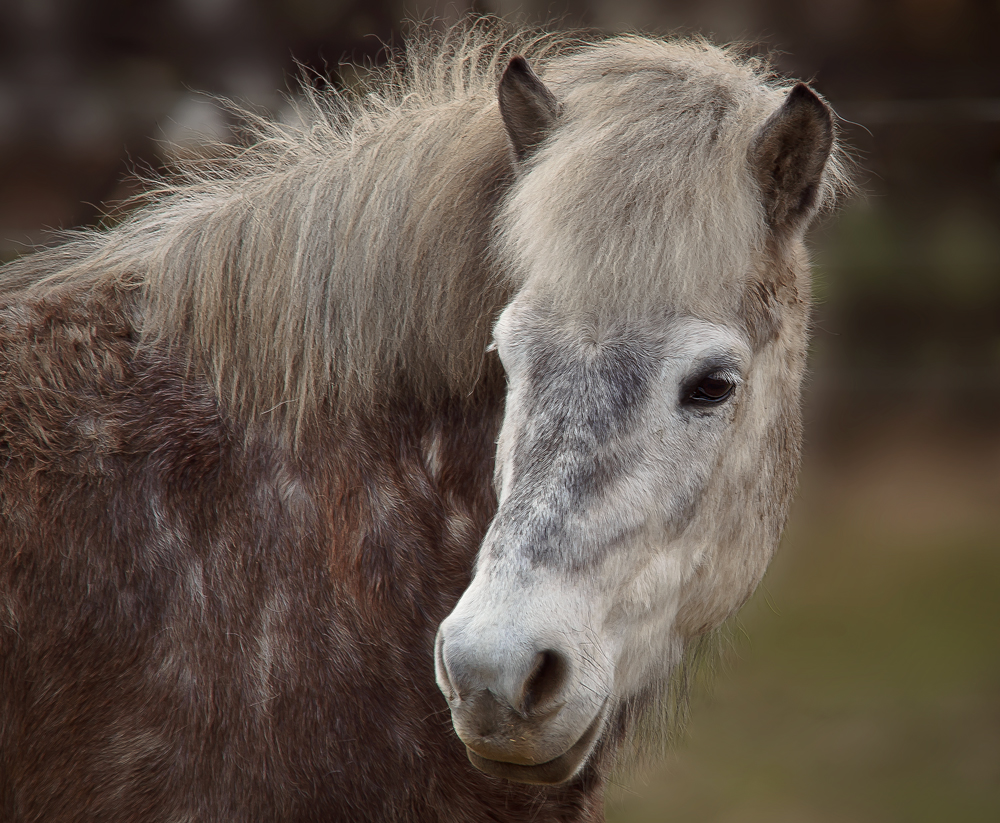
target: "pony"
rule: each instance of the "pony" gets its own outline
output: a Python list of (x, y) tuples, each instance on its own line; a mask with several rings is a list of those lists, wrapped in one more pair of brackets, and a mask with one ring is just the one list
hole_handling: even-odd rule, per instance
[(419, 37), (360, 93), (307, 89), (294, 123), (247, 117), (247, 140), (226, 154), (160, 181), (121, 224), (82, 232), (8, 265), (0, 276), (0, 817), (8, 821), (601, 821), (608, 772), (646, 726), (654, 726), (689, 649), (740, 607), (760, 580), (782, 531), (799, 461), (800, 402), (809, 310), (809, 270), (802, 236), (815, 212), (832, 202), (845, 175), (830, 109), (809, 87), (776, 79), (764, 63), (696, 40), (508, 34), (485, 24)]

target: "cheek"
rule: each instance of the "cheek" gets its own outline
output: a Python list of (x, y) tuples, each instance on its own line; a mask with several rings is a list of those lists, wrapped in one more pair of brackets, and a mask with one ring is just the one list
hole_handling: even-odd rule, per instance
[(687, 582), (696, 574), (700, 547), (691, 541), (671, 540), (666, 543), (650, 539), (637, 544), (631, 553), (631, 565), (623, 562), (604, 579), (617, 581), (617, 586), (608, 586), (604, 595), (608, 608), (603, 625), (602, 638), (605, 651), (615, 659), (615, 688), (621, 693), (632, 693), (648, 681), (651, 669), (660, 670), (676, 662), (677, 636), (674, 627)]
[(729, 421), (721, 415), (713, 415), (711, 419), (701, 418), (692, 419), (682, 414), (659, 425), (647, 451), (651, 463), (647, 472), (654, 505), (661, 513), (662, 527), (668, 537), (676, 537), (688, 527), (694, 517), (701, 499), (719, 465)]
[(671, 619), (678, 603), (678, 594), (684, 581), (690, 576), (695, 566), (696, 554), (675, 543), (661, 544), (653, 538), (637, 546), (633, 556), (645, 558), (638, 567), (618, 570), (619, 585), (615, 602), (620, 604), (620, 617), (630, 622), (641, 620), (649, 616), (655, 616), (657, 620), (667, 617)]

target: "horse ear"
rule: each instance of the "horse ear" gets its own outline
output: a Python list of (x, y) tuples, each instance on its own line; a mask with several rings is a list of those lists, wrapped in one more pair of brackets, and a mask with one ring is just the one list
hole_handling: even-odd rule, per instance
[(763, 201), (769, 226), (777, 234), (786, 233), (804, 226), (817, 204), (824, 168), (832, 150), (834, 134), (832, 117), (829, 107), (806, 85), (800, 82), (789, 93), (784, 103), (763, 125), (751, 150), (751, 163), (761, 187)]
[(498, 94), (500, 112), (517, 159), (522, 162), (533, 153), (554, 125), (558, 115), (559, 105), (555, 97), (531, 68), (523, 56), (517, 55), (511, 59), (499, 83)]

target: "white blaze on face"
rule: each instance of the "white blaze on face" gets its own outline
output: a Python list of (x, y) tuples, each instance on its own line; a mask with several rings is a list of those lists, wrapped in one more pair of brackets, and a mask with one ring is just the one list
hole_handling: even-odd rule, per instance
[[(504, 312), (495, 328), (495, 342), (509, 380), (506, 411), (498, 443), (496, 474), (500, 506), (480, 551), (472, 583), (441, 628), (438, 641), (438, 679), (452, 707), (457, 731), (472, 751), (510, 763), (544, 763), (570, 749), (595, 724), (600, 724), (609, 705), (650, 685), (674, 664), (678, 645), (672, 626), (684, 587), (714, 537), (690, 527), (724, 449), (750, 365), (751, 350), (738, 332), (700, 320), (677, 316), (606, 322), (568, 321), (542, 302), (523, 293)], [(503, 746), (494, 731), (505, 724), (533, 742)], [(520, 726), (531, 723), (531, 736)]]

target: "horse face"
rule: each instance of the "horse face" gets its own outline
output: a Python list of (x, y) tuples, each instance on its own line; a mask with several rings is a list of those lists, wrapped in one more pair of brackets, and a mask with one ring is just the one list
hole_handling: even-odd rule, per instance
[[(498, 443), (496, 470), (499, 508), (481, 549), (472, 583), (437, 634), (437, 680), (451, 706), (455, 727), (475, 765), (490, 774), (527, 782), (556, 783), (569, 779), (582, 767), (618, 701), (643, 690), (677, 659), (681, 643), (674, 626), (686, 583), (694, 575), (712, 539), (698, 510), (732, 438), (752, 355), (746, 341), (734, 330), (686, 316), (626, 321), (568, 321), (530, 294), (522, 294), (505, 310), (495, 329), (495, 343), (509, 380), (506, 411)], [(736, 607), (744, 595), (741, 590), (726, 610)]]
[[(831, 112), (813, 92), (800, 83), (762, 123), (764, 105), (732, 132), (680, 117), (693, 110), (686, 92), (650, 108), (649, 100), (667, 87), (665, 75), (646, 76), (642, 104), (651, 119), (642, 127), (622, 127), (621, 96), (600, 86), (613, 72), (593, 72), (590, 96), (571, 92), (561, 102), (520, 58), (513, 58), (499, 85), (499, 107), (519, 174), (501, 220), (500, 246), (521, 290), (499, 319), (493, 335), (510, 384), (495, 464), (499, 508), (481, 547), (472, 582), (437, 634), (436, 675), (473, 764), (489, 774), (529, 783), (561, 783), (578, 773), (625, 702), (657, 691), (679, 661), (686, 641), (717, 626), (751, 594), (779, 539), (797, 469), (800, 428), (798, 401), (805, 349), (809, 274), (800, 238), (824, 191), (824, 170), (834, 139)], [(682, 154), (635, 169), (640, 137), (688, 123), (675, 137)], [(721, 117), (714, 81), (702, 108)], [(666, 150), (666, 140), (648, 147), (652, 158)], [(609, 179), (622, 189), (610, 198)]]

